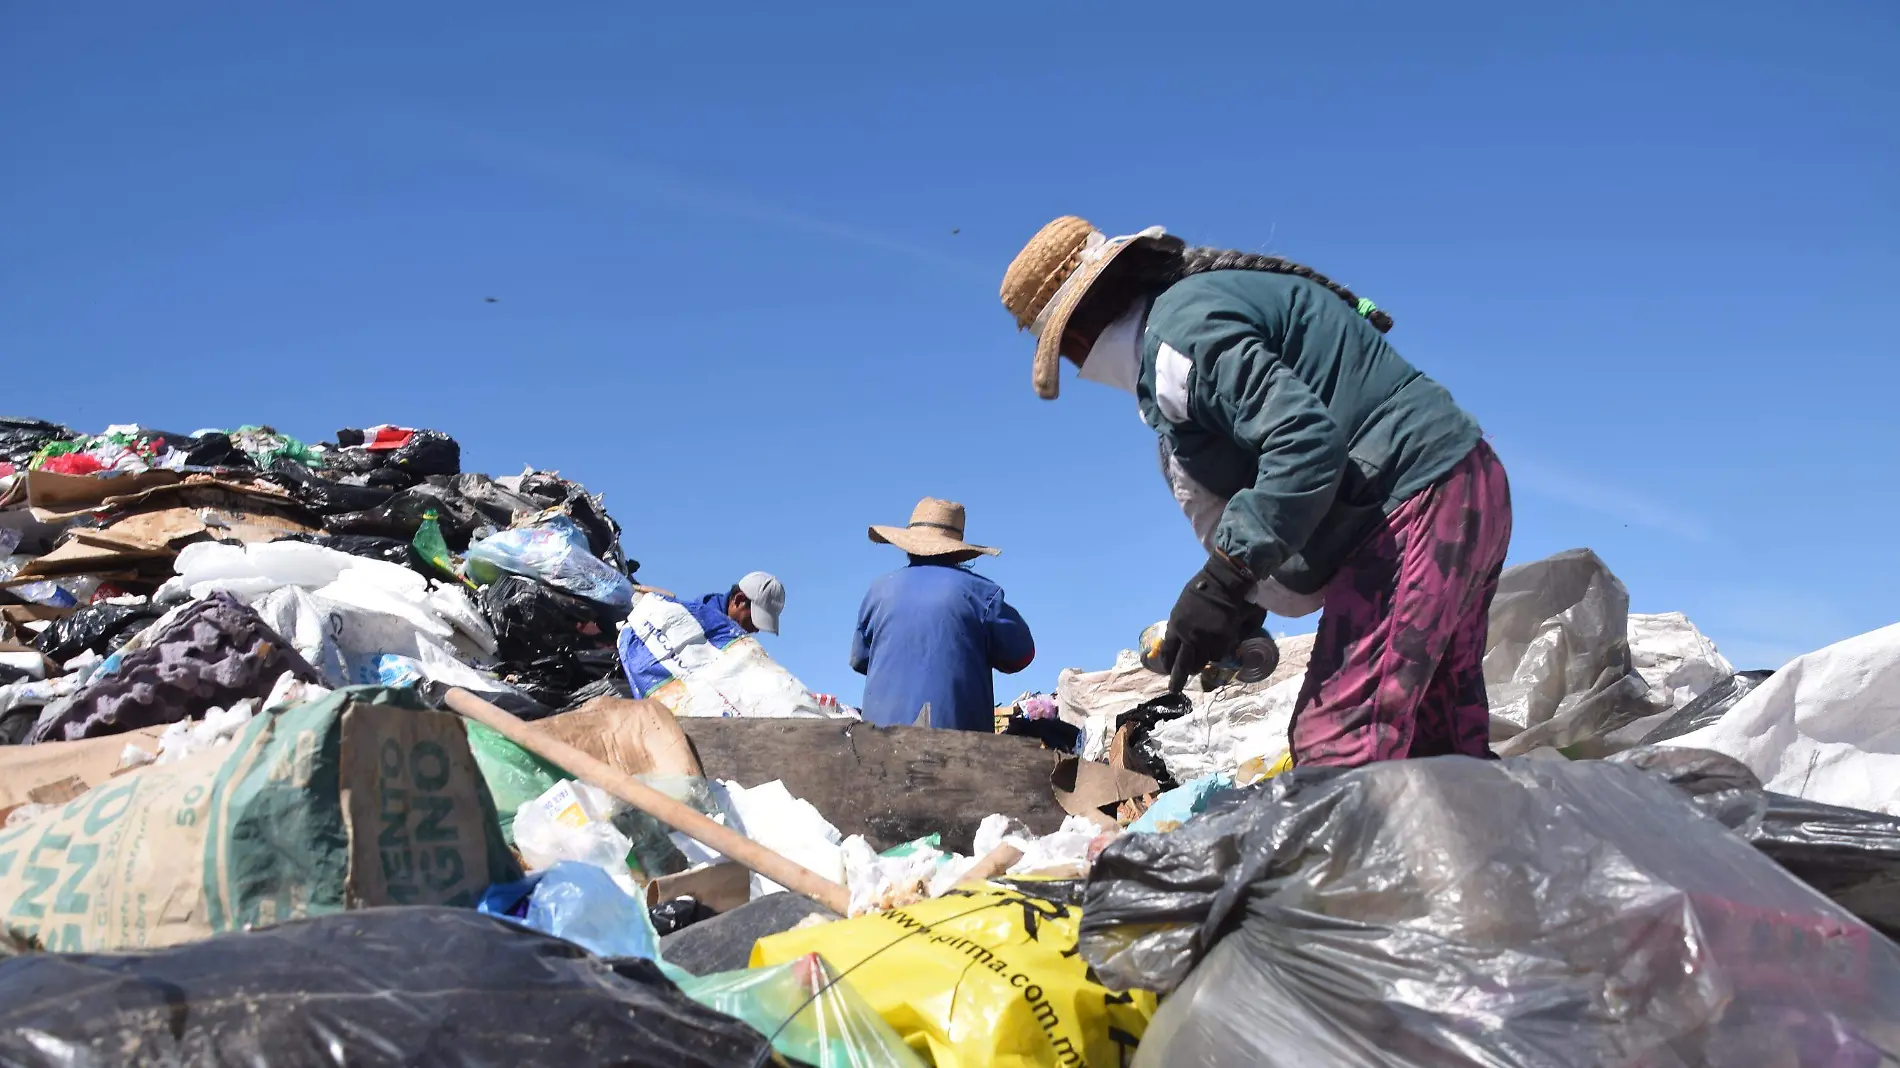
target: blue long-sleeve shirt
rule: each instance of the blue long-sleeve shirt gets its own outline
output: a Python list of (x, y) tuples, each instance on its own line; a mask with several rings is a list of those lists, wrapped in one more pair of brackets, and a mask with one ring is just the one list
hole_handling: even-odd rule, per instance
[(1020, 672), (1034, 660), (1034, 644), (1030, 628), (995, 583), (960, 567), (929, 563), (915, 563), (876, 579), (864, 599), (852, 645), (851, 667), (867, 677), (862, 705), (863, 719), (882, 726), (912, 726), (926, 702), (930, 707), (931, 727), (991, 732), (995, 705), (991, 671)]

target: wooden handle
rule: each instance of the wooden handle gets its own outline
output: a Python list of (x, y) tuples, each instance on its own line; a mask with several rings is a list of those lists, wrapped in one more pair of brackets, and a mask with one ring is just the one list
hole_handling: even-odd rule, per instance
[(965, 874), (962, 881), (987, 880), (1006, 873), (1010, 867), (1022, 859), (1023, 854), (1015, 847), (1005, 843), (998, 846), (978, 860)]
[(582, 751), (535, 728), (492, 704), (460, 688), (449, 690), (444, 699), (449, 708), (493, 730), (531, 752), (738, 863), (795, 892), (814, 899), (841, 916), (850, 913), (848, 889), (800, 865)]

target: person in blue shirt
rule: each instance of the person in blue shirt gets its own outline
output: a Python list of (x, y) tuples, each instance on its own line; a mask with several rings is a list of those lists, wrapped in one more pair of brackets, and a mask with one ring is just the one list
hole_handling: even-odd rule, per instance
[(881, 577), (872, 584), (861, 608), (851, 650), (852, 669), (867, 676), (861, 710), (864, 720), (882, 726), (918, 725), (926, 709), (930, 727), (993, 732), (995, 704), (991, 672), (1019, 673), (1034, 660), (1033, 634), (1022, 616), (1006, 602), (1002, 588), (962, 566), (980, 555), (998, 555), (998, 550), (964, 542), (966, 514), (962, 504), (927, 498), (918, 504), (907, 527), (871, 526), (870, 541), (903, 549), (910, 557), (909, 566)]
[(785, 602), (784, 586), (771, 574), (756, 571), (746, 575), (726, 593), (707, 594), (695, 600), (681, 602), (691, 607), (721, 614), (729, 618), (748, 634), (765, 633), (778, 635), (779, 617)]

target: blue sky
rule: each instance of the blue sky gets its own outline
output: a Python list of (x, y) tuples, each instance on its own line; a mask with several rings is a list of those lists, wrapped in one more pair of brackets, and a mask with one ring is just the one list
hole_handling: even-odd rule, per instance
[(996, 302), (1001, 272), (1022, 241), (1055, 214), (1079, 213), (1114, 233), (1159, 223), (1195, 242), (1272, 251), (1314, 264), (1394, 312), (1393, 343), (1481, 419), (1513, 477), (1518, 561), (1589, 545), (1625, 579), (1637, 611), (1685, 610), (1742, 666), (1761, 666), (1896, 619), (1896, 347), (1889, 315), (1900, 283), (1900, 9), (1887, 0), (1731, 3), (715, 5), (274, 4), (13, 4), (0, 18), (0, 408), (94, 429), (125, 420), (182, 430), (262, 420), (310, 439), (378, 421), (443, 428), (461, 439), (471, 471), (553, 467), (605, 494), (647, 581), (684, 591), (722, 588), (753, 567), (777, 572), (790, 590), (784, 635), (768, 647), (813, 688), (857, 697), (845, 656), (865, 586), (900, 557), (865, 540), (868, 522), (901, 522), (926, 493), (967, 503), (973, 538), (1006, 549), (985, 565), (1037, 630), (1039, 661), (998, 693), (1051, 686), (1063, 665), (1101, 666), (1167, 609), (1200, 557), (1126, 396), (1071, 379), (1054, 404), (1029, 390), (1029, 344)]

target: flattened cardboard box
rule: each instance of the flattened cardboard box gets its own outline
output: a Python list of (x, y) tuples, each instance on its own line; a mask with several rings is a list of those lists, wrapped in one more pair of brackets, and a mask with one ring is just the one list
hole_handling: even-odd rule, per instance
[(402, 904), (473, 905), (489, 883), (517, 877), (457, 716), (371, 702), (393, 692), (344, 690), (321, 701), (255, 719), (232, 744), (174, 764), (150, 766), (109, 780), (53, 812), (0, 833), (0, 922), (40, 937), (48, 949), (93, 951), (158, 946), (354, 907)]

